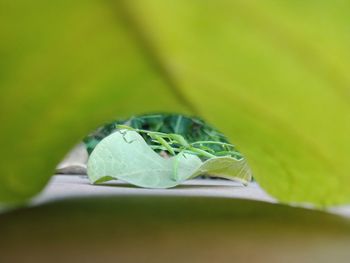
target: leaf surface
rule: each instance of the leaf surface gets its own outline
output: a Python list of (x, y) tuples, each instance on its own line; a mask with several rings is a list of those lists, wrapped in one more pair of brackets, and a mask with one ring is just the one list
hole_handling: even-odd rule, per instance
[(88, 163), (88, 174), (89, 178), (92, 183), (100, 183), (115, 179), (119, 179), (141, 187), (154, 188), (168, 188), (176, 186), (188, 179), (197, 177), (204, 174), (231, 179), (238, 179), (246, 183), (251, 179), (250, 171), (244, 160), (238, 161), (230, 157), (221, 157), (213, 158), (203, 162), (195, 155), (182, 153), (167, 159), (163, 158), (149, 147), (141, 135), (134, 131), (129, 131), (123, 130), (111, 134), (102, 140), (96, 147), (90, 156)]
[(54, 167), (71, 147), (92, 129), (110, 120), (148, 112), (183, 112), (197, 114), (223, 131), (247, 158), (258, 182), (266, 191), (283, 202), (310, 203), (321, 205), (350, 203), (350, 102), (350, 78), (348, 72), (350, 66), (349, 1), (261, 1), (164, 1), (158, 0), (102, 1), (18, 1), (2, 0), (1, 4), (0, 81), (0, 116), (2, 145), (0, 156), (0, 203), (22, 202), (42, 190), (54, 171)]

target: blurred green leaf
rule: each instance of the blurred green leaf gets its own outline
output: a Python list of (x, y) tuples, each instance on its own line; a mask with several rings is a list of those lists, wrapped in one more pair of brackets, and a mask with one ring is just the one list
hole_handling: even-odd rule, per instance
[(83, 258), (88, 262), (141, 262), (164, 263), (195, 262), (210, 263), (214, 262), (257, 263), (287, 262), (294, 263), (327, 263), (331, 262), (342, 263), (349, 263), (350, 228), (349, 220), (322, 212), (249, 200), (221, 198), (170, 197), (124, 196), (95, 197), (89, 198), (62, 200), (32, 208), (23, 209), (0, 215), (0, 262), (69, 262), (75, 259), (79, 260)]
[(138, 113), (171, 111), (192, 113), (200, 116), (216, 126), (236, 142), (249, 161), (258, 182), (271, 194), (284, 202), (304, 202), (326, 205), (350, 202), (350, 135), (349, 70), (350, 58), (349, 17), (350, 1), (272, 1), (184, 1), (138, 0), (122, 1), (18, 1), (2, 0), (0, 4), (1, 41), (0, 46), (0, 83), (1, 87), (0, 116), (2, 143), (0, 159), (0, 202), (21, 202), (41, 190), (53, 172), (56, 164), (68, 149), (91, 129), (117, 117), (125, 118)]

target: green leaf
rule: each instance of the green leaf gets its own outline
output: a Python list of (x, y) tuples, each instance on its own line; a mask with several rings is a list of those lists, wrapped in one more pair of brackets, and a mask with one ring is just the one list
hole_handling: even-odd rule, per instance
[(215, 262), (230, 263), (268, 263), (277, 262), (308, 263), (312, 262), (325, 263), (331, 262), (348, 263), (350, 255), (350, 225), (348, 219), (317, 211), (255, 201), (225, 198), (213, 198), (161, 196), (117, 196), (109, 195), (66, 199), (5, 214), (0, 214), (0, 226), (1, 262), (53, 262), (53, 256), (59, 258), (58, 262), (71, 262), (73, 258), (83, 258), (91, 262), (141, 262), (164, 263), (194, 262), (209, 263)]
[(43, 188), (54, 171), (54, 167), (71, 147), (92, 129), (107, 121), (149, 112), (185, 112), (198, 115), (216, 126), (238, 145), (241, 152), (247, 157), (258, 182), (269, 193), (283, 202), (306, 202), (321, 205), (350, 203), (350, 136), (350, 78), (348, 72), (350, 61), (348, 29), (350, 1), (272, 1), (187, 1), (135, 0), (125, 1), (17, 1), (3, 0), (1, 4), (0, 81), (0, 116), (2, 145), (0, 156), (0, 203), (23, 202), (37, 193)]
[(252, 177), (251, 171), (245, 159), (237, 160), (231, 157), (224, 156), (222, 157), (214, 157), (205, 161), (197, 170), (195, 174), (191, 177), (193, 178), (199, 175), (203, 175), (204, 174), (213, 177), (223, 178), (231, 180), (239, 180), (245, 184), (251, 181)]
[(150, 188), (168, 188), (176, 186), (188, 179), (196, 177), (205, 174), (230, 179), (238, 179), (246, 183), (251, 180), (251, 176), (250, 171), (244, 160), (239, 160), (229, 157), (221, 157), (213, 158), (203, 162), (196, 155), (182, 153), (167, 159), (163, 158), (151, 149), (140, 134), (134, 131), (121, 130), (110, 135), (103, 139), (96, 147), (90, 156), (88, 163), (88, 174), (89, 178), (92, 183), (100, 183), (115, 179), (120, 179), (138, 186)]
[[(150, 148), (141, 136), (137, 132), (124, 130), (125, 134), (120, 132), (116, 132), (108, 136), (98, 144), (90, 156), (88, 163), (88, 176), (92, 183), (107, 181), (102, 178), (109, 178), (120, 179), (138, 186), (153, 188), (166, 188), (173, 187), (177, 185), (190, 177), (201, 164), (201, 160), (196, 155), (182, 154), (178, 157), (164, 159)], [(176, 179), (174, 173), (174, 163), (176, 159), (179, 163)]]

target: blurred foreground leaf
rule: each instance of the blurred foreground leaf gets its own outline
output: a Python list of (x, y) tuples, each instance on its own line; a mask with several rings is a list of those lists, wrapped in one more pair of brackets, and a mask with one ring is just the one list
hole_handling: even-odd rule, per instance
[(350, 255), (350, 226), (348, 220), (324, 213), (310, 210), (253, 201), (216, 198), (144, 197), (119, 197), (111, 197), (65, 200), (32, 208), (23, 209), (0, 215), (0, 262), (7, 262), (96, 262), (142, 262), (159, 263), (198, 262), (275, 263), (279, 262), (302, 263), (327, 263), (331, 262), (348, 263)]
[(263, 188), (283, 202), (308, 202), (320, 205), (340, 204), (350, 202), (350, 106), (349, 99), (350, 74), (349, 1), (223, 1), (171, 1), (151, 0), (109, 1), (24, 1), (2, 0), (0, 4), (1, 41), (0, 46), (0, 84), (1, 88), (0, 109), (1, 137), (3, 141), (0, 156), (0, 202), (24, 201), (42, 189), (53, 172), (55, 166), (72, 145), (83, 137), (88, 131), (104, 122), (120, 117), (125, 118), (138, 113), (171, 111), (197, 114), (212, 123), (236, 142), (249, 161), (257, 180)]

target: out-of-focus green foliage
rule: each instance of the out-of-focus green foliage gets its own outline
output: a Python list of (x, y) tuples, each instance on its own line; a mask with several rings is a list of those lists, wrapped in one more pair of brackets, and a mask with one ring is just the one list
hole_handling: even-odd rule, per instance
[[(85, 137), (84, 140), (88, 153), (90, 154), (99, 142), (104, 138), (117, 130), (117, 125), (126, 125), (132, 128), (164, 133), (171, 134), (169, 133), (176, 134), (183, 136), (186, 141), (190, 143), (201, 141), (209, 141), (229, 143), (226, 137), (220, 132), (200, 118), (186, 116), (179, 114), (148, 114), (135, 116), (130, 118), (121, 120), (115, 120), (100, 127), (92, 133)], [(218, 144), (206, 144), (205, 146), (217, 152), (225, 150)], [(146, 142), (150, 145), (154, 144), (151, 138), (144, 133), (141, 133)]]
[(22, 201), (34, 195), (44, 187), (53, 172), (56, 165), (69, 148), (94, 128), (107, 121), (116, 117), (127, 117), (136, 113), (169, 110), (182, 112), (186, 109), (173, 94), (166, 81), (146, 55), (127, 27), (118, 9), (112, 2), (89, 1), (35, 1), (31, 2), (21, 1), (1, 1), (1, 39), (0, 44), (1, 62), (1, 135), (3, 139), (0, 160), (0, 202), (13, 202)]
[(1, 87), (0, 116), (2, 144), (0, 159), (0, 202), (21, 202), (38, 192), (48, 180), (56, 164), (68, 149), (91, 129), (115, 117), (127, 117), (138, 113), (167, 111), (192, 113), (201, 116), (235, 140), (252, 167), (256, 178), (263, 188), (283, 202), (309, 202), (321, 205), (337, 204), (350, 202), (350, 135), (350, 74), (349, 1), (271, 1), (215, 1), (183, 0), (171, 1), (149, 0), (111, 1), (30, 1), (2, 0), (0, 6), (1, 41), (0, 46), (0, 83)]

